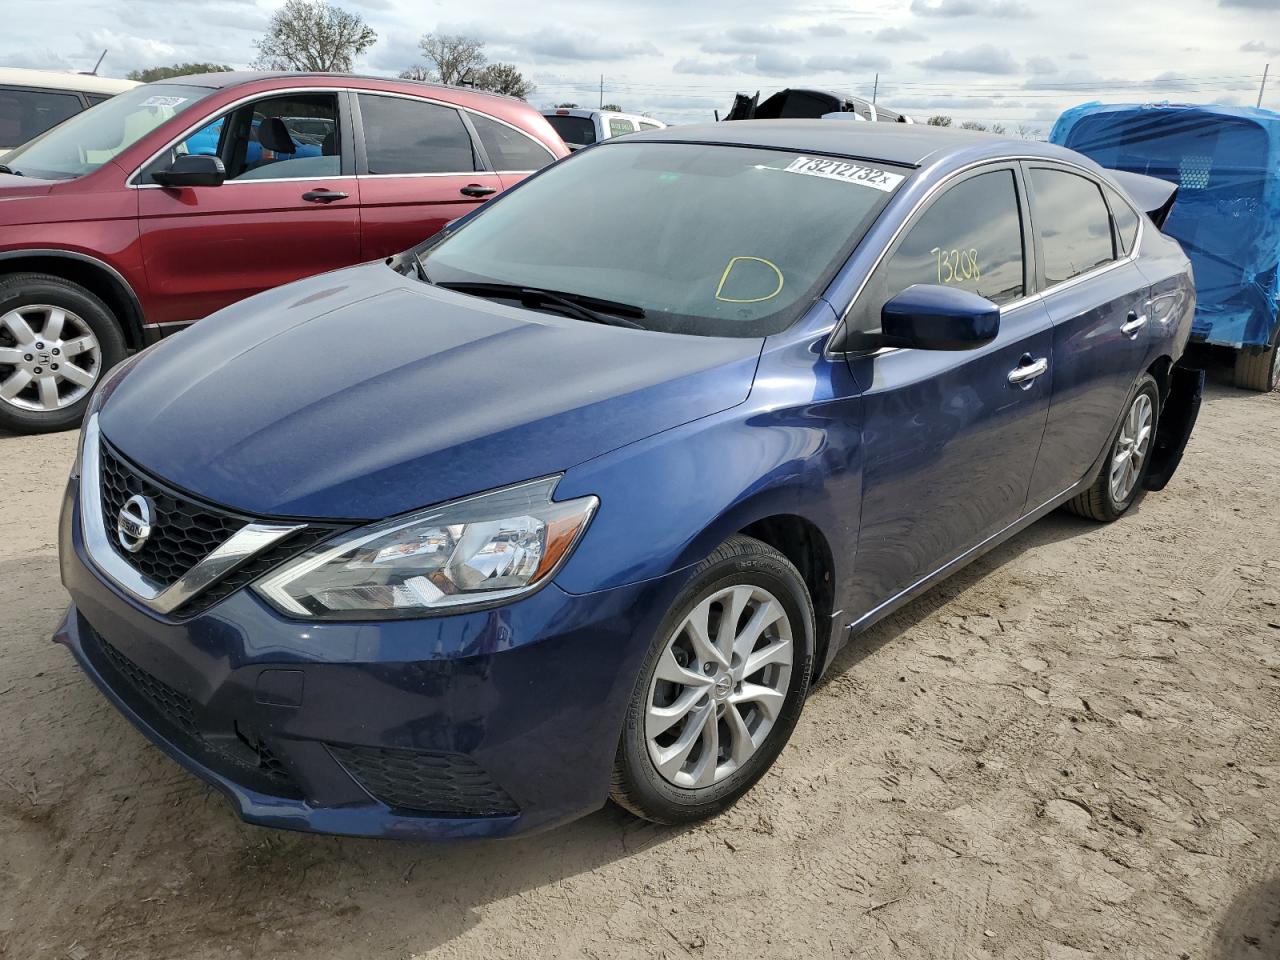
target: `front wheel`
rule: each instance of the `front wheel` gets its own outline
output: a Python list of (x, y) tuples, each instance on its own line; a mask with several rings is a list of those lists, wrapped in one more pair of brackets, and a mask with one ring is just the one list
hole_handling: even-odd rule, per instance
[(36, 433), (67, 429), (79, 425), (93, 388), (106, 370), (125, 358), (127, 347), (119, 324), (107, 306), (86, 288), (58, 277), (42, 274), (15, 274), (0, 279), (0, 427), (23, 433)]
[(1104, 522), (1114, 521), (1124, 514), (1140, 497), (1150, 465), (1159, 421), (1161, 400), (1158, 386), (1151, 374), (1144, 374), (1111, 441), (1106, 462), (1091, 488), (1069, 501), (1068, 507), (1078, 515)]
[(803, 707), (813, 670), (814, 616), (811, 599), (800, 573), (782, 554), (756, 539), (734, 535), (697, 568), (690, 583), (669, 610), (649, 650), (633, 693), (617, 754), (611, 795), (615, 802), (642, 818), (669, 824), (711, 817), (733, 804), (768, 770), (787, 742)]

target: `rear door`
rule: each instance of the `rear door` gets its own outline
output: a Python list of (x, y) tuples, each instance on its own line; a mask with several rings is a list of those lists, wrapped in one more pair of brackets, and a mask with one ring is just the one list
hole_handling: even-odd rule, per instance
[(1031, 483), (1029, 506), (1035, 507), (1059, 495), (1082, 479), (1102, 452), (1120, 416), (1128, 393), (1142, 371), (1150, 344), (1149, 286), (1116, 230), (1099, 183), (1081, 171), (1052, 165), (1026, 164), (1038, 255), (1040, 288), (1053, 325), (1053, 399), (1044, 441)]
[(1048, 316), (1038, 298), (1028, 295), (1033, 263), (1024, 191), (1016, 164), (985, 166), (953, 182), (913, 219), (860, 294), (848, 318), (851, 333), (878, 333), (882, 305), (913, 283), (953, 285), (979, 294), (1002, 306), (997, 340), (971, 351), (882, 350), (868, 355), (849, 355), (852, 374), (864, 392), (864, 468), (861, 524), (857, 560), (857, 616), (863, 615), (927, 577), (1020, 518), (1044, 430), (1050, 397), (1048, 372), (1052, 338)]
[(361, 259), (369, 260), (387, 257), (410, 248), (439, 231), (446, 223), (463, 216), (503, 187), (499, 176), (487, 167), (482, 153), (477, 150), (463, 113), (457, 106), (400, 95), (361, 91), (355, 95), (361, 137), (357, 142), (357, 160), (361, 189)]
[(499, 175), (503, 188), (508, 188), (557, 159), (546, 146), (513, 125), (474, 111), (465, 111), (464, 116), (479, 141), (488, 167)]
[[(359, 261), (359, 211), (349, 121), (343, 92), (303, 92), (268, 95), (213, 118), (144, 168), (138, 179), (141, 242), (151, 294), (148, 321), (159, 323), (189, 322), (262, 290)], [(168, 167), (178, 153), (213, 154), (222, 158), (228, 178), (221, 186), (169, 189), (153, 183), (151, 173)], [(330, 132), (320, 137), (300, 131), (295, 118), (306, 118)]]

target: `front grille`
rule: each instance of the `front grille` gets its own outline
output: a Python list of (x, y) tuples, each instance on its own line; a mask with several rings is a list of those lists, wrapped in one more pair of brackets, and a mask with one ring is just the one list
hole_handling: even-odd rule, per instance
[(462, 754), (329, 744), (328, 749), (357, 781), (374, 797), (387, 805), (417, 812), (457, 818), (511, 816), (520, 812), (513, 800), (474, 760)]
[(141, 494), (151, 501), (156, 511), (151, 534), (137, 553), (117, 550), (125, 560), (151, 581), (163, 587), (170, 586), (247, 523), (247, 519), (199, 502), (148, 477), (105, 443), (101, 447), (101, 496), (107, 536), (116, 547), (115, 521), (129, 497)]
[(224, 738), (230, 749), (215, 738), (207, 737), (200, 727), (194, 702), (135, 663), (82, 620), (81, 625), (82, 647), (101, 677), (122, 700), (177, 748), (203, 765), (236, 782), (264, 794), (300, 800), (302, 792), (283, 764), (264, 743)]

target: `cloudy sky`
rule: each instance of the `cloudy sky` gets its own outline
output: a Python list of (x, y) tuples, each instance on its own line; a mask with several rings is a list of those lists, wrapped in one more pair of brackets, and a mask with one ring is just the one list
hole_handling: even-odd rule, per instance
[[(1163, 100), (1254, 104), (1264, 64), (1274, 62), (1264, 106), (1280, 107), (1280, 0), (866, 0), (798, 0), (793, 5), (759, 0), (618, 0), (606, 6), (556, 0), (337, 0), (338, 4), (363, 16), (380, 38), (357, 66), (363, 72), (393, 74), (418, 61), (416, 41), (423, 32), (463, 33), (483, 39), (490, 59), (514, 63), (537, 84), (535, 106), (567, 101), (596, 105), (603, 74), (605, 99), (674, 123), (711, 119), (712, 109), (727, 109), (735, 92), (808, 85), (870, 96), (878, 72), (880, 101), (922, 118), (934, 113), (1046, 130), (1062, 108), (1089, 100)], [(243, 67), (256, 56), (254, 46), (278, 0), (7, 0), (6, 29), (0, 37), (0, 65), (89, 70), (103, 48), (109, 51), (101, 73), (120, 76), (135, 68), (182, 61), (215, 61)]]

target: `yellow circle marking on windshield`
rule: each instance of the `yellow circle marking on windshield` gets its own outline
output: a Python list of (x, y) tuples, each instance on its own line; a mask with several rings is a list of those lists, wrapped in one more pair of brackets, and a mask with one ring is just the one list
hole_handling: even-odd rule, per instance
[[(784, 275), (778, 266), (767, 259), (751, 256), (734, 256), (728, 263), (719, 281), (714, 299), (724, 302), (737, 303), (757, 303), (769, 300), (780, 294), (784, 285)], [(748, 299), (731, 298), (722, 296), (724, 286), (736, 264), (745, 261), (749, 261), (761, 263), (772, 269), (777, 276), (777, 288), (766, 296)]]

